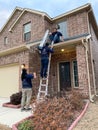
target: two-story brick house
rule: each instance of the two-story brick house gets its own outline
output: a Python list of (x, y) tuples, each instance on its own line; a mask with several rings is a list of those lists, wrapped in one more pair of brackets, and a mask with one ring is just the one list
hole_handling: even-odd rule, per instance
[(36, 93), (38, 92), (39, 81), (40, 77), (40, 57), (38, 53), (35, 49), (41, 41), (43, 37), (46, 30), (49, 29), (58, 24), (60, 25), (60, 30), (63, 34), (65, 41), (60, 43), (54, 44), (54, 52), (52, 55), (50, 72), (49, 83), (49, 93), (54, 92), (58, 92), (63, 90), (68, 91), (69, 89), (70, 93), (74, 88), (77, 92), (79, 91), (88, 98), (92, 101), (92, 96), (97, 95), (98, 77), (98, 60), (97, 55), (98, 51), (98, 29), (94, 14), (92, 8), (90, 4), (87, 4), (80, 7), (58, 16), (53, 18), (50, 17), (44, 12), (23, 8), (16, 7), (12, 14), (0, 32), (0, 97), (9, 97), (13, 93), (18, 92), (21, 88), (21, 81), (20, 77), (21, 73), (21, 64), (25, 63), (29, 69), (30, 72), (34, 71), (37, 72), (37, 78), (33, 82), (33, 88)]

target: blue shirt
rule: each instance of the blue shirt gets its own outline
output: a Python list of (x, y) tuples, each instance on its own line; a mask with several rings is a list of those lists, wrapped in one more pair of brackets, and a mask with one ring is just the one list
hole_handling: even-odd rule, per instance
[(49, 58), (49, 53), (53, 53), (53, 48), (49, 48), (48, 46), (44, 46), (41, 48), (38, 49), (41, 51), (41, 59), (45, 59)]
[(31, 74), (27, 74), (23, 80), (22, 83), (22, 88), (32, 88), (32, 79), (35, 77)]

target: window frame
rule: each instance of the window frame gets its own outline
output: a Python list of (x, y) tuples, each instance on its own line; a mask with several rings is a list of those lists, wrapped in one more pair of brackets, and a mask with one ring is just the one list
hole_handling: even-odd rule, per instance
[[(67, 23), (66, 19), (65, 21), (61, 21), (57, 24), (60, 26), (60, 29), (57, 30), (60, 31), (63, 35), (64, 39), (68, 38)], [(65, 27), (65, 31), (64, 29)]]
[[(73, 70), (72, 68), (73, 74), (73, 82), (74, 88), (79, 88), (79, 84), (78, 73), (78, 66), (76, 64), (77, 68), (77, 73), (76, 71), (77, 74), (75, 79), (75, 75), (74, 64), (75, 61), (77, 64), (77, 60), (73, 60), (72, 62), (72, 66)], [(74, 80), (77, 78), (77, 81)], [(76, 82), (77, 82), (78, 83), (76, 83)], [(77, 87), (76, 85), (77, 84)]]
[(6, 35), (4, 38), (4, 45), (7, 45), (8, 43), (8, 37)]
[[(31, 22), (29, 22), (23, 25), (23, 41), (25, 41), (26, 42), (31, 40)], [(30, 25), (29, 29), (28, 28), (28, 27), (27, 26), (29, 25), (30, 23)], [(30, 31), (27, 31), (26, 30), (27, 27), (27, 30), (28, 30)]]

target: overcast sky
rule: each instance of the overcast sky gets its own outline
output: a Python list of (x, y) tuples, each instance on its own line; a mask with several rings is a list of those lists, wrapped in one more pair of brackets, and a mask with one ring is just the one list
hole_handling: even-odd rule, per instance
[(74, 1), (70, 0), (0, 0), (0, 30), (7, 21), (9, 17), (13, 11), (16, 7), (17, 6), (23, 8), (28, 8), (37, 10), (46, 12), (50, 17), (54, 17), (71, 10), (81, 6), (87, 3), (91, 3), (97, 23), (98, 23), (98, 0), (72, 0)]

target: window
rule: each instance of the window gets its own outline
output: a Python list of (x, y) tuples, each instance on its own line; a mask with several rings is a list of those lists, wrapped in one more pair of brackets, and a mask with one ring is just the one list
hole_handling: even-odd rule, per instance
[(24, 41), (29, 41), (31, 38), (31, 23), (28, 23), (23, 26), (24, 30)]
[(79, 86), (78, 77), (78, 72), (77, 65), (77, 61), (75, 59), (73, 62), (73, 74), (74, 82), (74, 86), (77, 87)]
[(59, 31), (63, 34), (64, 39), (68, 38), (67, 27), (67, 22), (66, 21), (62, 22), (58, 23), (58, 24), (60, 27)]
[(4, 43), (5, 45), (8, 44), (8, 38), (6, 37), (4, 37)]

